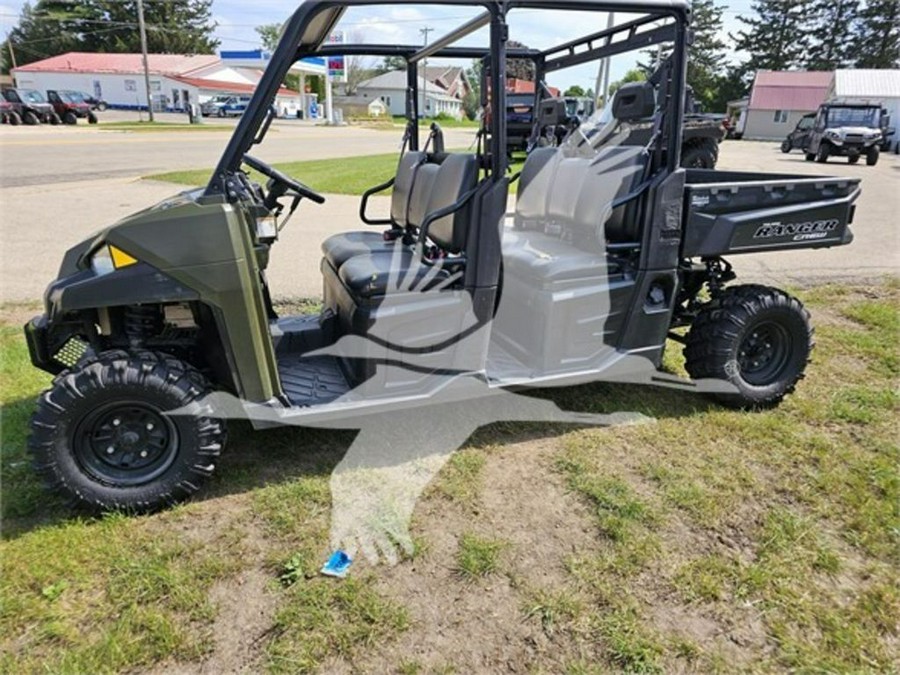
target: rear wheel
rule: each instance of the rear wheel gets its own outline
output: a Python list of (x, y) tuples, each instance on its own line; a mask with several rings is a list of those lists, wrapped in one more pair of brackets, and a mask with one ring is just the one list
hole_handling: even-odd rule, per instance
[(732, 408), (763, 408), (776, 405), (795, 388), (796, 383), (803, 377), (813, 344), (809, 315), (800, 301), (777, 289), (755, 285), (728, 288), (703, 308), (691, 327), (684, 352), (687, 371), (693, 379), (714, 379), (728, 382), (735, 389), (730, 392), (713, 394), (718, 401)]
[(73, 111), (67, 111), (64, 118), (65, 123), (69, 125), (73, 125), (77, 124), (77, 117)]
[(817, 155), (807, 152), (805, 154), (805, 161), (811, 161), (815, 160), (816, 156)]
[(88, 123), (91, 124), (96, 124), (98, 123), (98, 119), (96, 115), (93, 111), (89, 111), (87, 115)]
[[(225, 423), (210, 416), (210, 409), (201, 402), (211, 387), (197, 371), (181, 361), (158, 353), (111, 351), (90, 358), (57, 376), (52, 387), (41, 395), (31, 423), (29, 446), (35, 466), (51, 489), (78, 505), (93, 511), (122, 510), (130, 512), (147, 512), (179, 501), (194, 493), (211, 474), (225, 441)], [(169, 415), (177, 409), (181, 414)]]
[(32, 111), (25, 111), (22, 117), (24, 124), (29, 125), (36, 125), (40, 123), (40, 121), (36, 114)]
[(59, 125), (62, 121), (58, 114), (54, 112), (51, 112), (48, 117), (49, 121), (51, 125)]
[(97, 104), (96, 109), (101, 112), (106, 111), (107, 107), (107, 105), (105, 102), (101, 102)]
[(716, 165), (717, 158), (715, 149), (708, 144), (704, 143), (699, 145), (694, 145), (684, 149), (681, 160), (681, 166), (685, 168), (714, 169)]
[(879, 158), (880, 152), (878, 146), (873, 146), (867, 151), (866, 158), (866, 162), (867, 166), (873, 166), (877, 164)]
[(788, 153), (792, 150), (792, 146), (791, 141), (787, 139), (783, 141), (781, 145), (781, 149), (782, 153)]
[(819, 147), (818, 151), (815, 156), (815, 160), (820, 163), (826, 163), (828, 159), (830, 152), (828, 144), (824, 142), (822, 142)]

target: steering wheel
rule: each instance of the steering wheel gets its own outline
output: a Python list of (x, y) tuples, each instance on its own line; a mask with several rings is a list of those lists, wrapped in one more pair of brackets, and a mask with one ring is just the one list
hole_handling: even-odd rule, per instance
[(289, 190), (318, 204), (322, 204), (326, 201), (325, 197), (311, 188), (260, 160), (249, 155), (244, 155), (242, 161), (245, 164), (273, 180)]

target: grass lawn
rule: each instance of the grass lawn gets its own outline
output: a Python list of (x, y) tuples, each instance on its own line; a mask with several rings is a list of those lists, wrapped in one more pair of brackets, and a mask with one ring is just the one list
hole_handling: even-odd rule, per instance
[(135, 132), (173, 132), (184, 131), (219, 132), (233, 133), (234, 127), (229, 125), (205, 122), (201, 124), (196, 124), (168, 122), (132, 121), (108, 122), (100, 121), (96, 128), (104, 130), (117, 130)]
[[(372, 187), (385, 182), (395, 175), (397, 168), (398, 155), (394, 153), (345, 158), (278, 163), (274, 167), (290, 176), (294, 176), (321, 193), (360, 195)], [(191, 186), (207, 184), (213, 168), (204, 169), (177, 171), (145, 176), (144, 179), (164, 181)], [(516, 156), (511, 166), (511, 171), (518, 171), (524, 163), (524, 157)], [(256, 180), (264, 183), (266, 179), (255, 172), (251, 171), (251, 176)], [(390, 195), (390, 190), (385, 190), (381, 195)]]
[[(353, 439), (353, 433), (297, 429), (252, 432), (243, 424), (231, 423), (229, 444), (215, 478), (195, 501), (153, 516), (89, 519), (76, 516), (39, 486), (27, 461), (25, 442), (33, 400), (50, 379), (30, 367), (20, 329), (21, 307), (5, 307), (0, 325), (0, 368), (2, 407), (2, 578), (0, 582), (0, 672), (106, 672), (195, 669), (202, 663), (206, 672), (493, 672), (510, 669), (520, 672), (893, 672), (898, 666), (900, 599), (900, 479), (898, 473), (900, 282), (817, 287), (797, 292), (812, 312), (818, 343), (806, 378), (778, 409), (754, 413), (731, 411), (679, 392), (599, 383), (538, 393), (572, 410), (598, 412), (632, 410), (657, 418), (653, 424), (597, 429), (544, 424), (498, 424), (479, 431), (453, 457), (417, 506), (412, 529), (417, 553), (392, 569), (357, 564), (343, 582), (316, 575), (328, 550), (329, 473)], [(665, 361), (669, 371), (682, 372), (680, 349), (673, 343)]]

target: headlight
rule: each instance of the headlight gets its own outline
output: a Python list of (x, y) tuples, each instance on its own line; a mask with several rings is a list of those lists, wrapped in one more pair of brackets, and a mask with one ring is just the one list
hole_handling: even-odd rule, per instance
[(97, 249), (90, 259), (90, 265), (92, 270), (96, 275), (100, 276), (108, 274), (114, 271), (138, 263), (137, 259), (116, 246), (110, 244), (104, 245)]

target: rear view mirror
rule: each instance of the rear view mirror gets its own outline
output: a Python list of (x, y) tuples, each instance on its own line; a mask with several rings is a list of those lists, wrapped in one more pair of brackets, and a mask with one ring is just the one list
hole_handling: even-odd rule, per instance
[(652, 116), (656, 108), (655, 88), (650, 82), (634, 82), (622, 85), (616, 92), (613, 101), (612, 112), (615, 119), (621, 121), (627, 121), (640, 119)]

